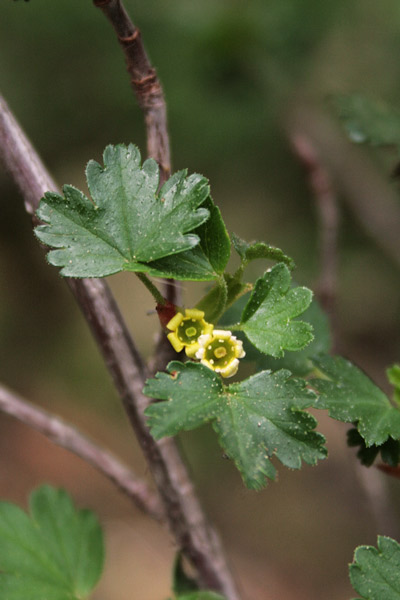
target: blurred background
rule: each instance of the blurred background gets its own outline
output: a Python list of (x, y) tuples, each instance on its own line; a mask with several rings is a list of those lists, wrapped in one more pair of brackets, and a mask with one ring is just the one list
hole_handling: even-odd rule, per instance
[[(400, 48), (400, 6), (395, 0), (278, 0), (206, 0), (125, 1), (164, 87), (167, 102), (174, 171), (185, 167), (209, 177), (214, 201), (219, 205), (229, 230), (248, 240), (259, 239), (282, 248), (297, 263), (296, 282), (313, 287), (319, 276), (318, 217), (307, 177), (289, 140), (297, 131), (311, 136), (331, 175), (340, 210), (336, 335), (340, 352), (362, 367), (388, 393), (384, 369), (400, 359), (400, 303), (399, 264), (364, 227), (362, 202), (369, 202), (379, 214), (387, 199), (398, 198), (397, 184), (389, 177), (399, 157), (393, 152), (350, 145), (327, 100), (332, 94), (359, 92), (400, 107), (398, 60)], [(400, 538), (399, 485), (374, 469), (360, 468), (345, 440), (346, 427), (320, 414), (320, 429), (327, 437), (329, 458), (316, 467), (293, 472), (278, 466), (280, 480), (258, 493), (246, 490), (233, 466), (223, 456), (209, 428), (185, 434), (179, 441), (207, 512), (221, 534), (246, 600), (343, 600), (353, 596), (346, 569), (357, 544), (375, 544), (377, 533)], [(135, 142), (145, 154), (144, 120), (131, 92), (123, 57), (110, 25), (90, 1), (34, 0), (27, 2), (0, 1), (0, 90), (59, 184), (70, 183), (85, 190), (84, 169), (89, 158), (100, 160), (106, 144)], [(117, 453), (143, 477), (151, 479), (88, 329), (56, 269), (47, 265), (12, 179), (0, 169), (0, 381), (36, 403), (69, 419)], [(79, 505), (95, 509), (106, 529), (107, 570), (94, 596), (94, 600), (160, 600), (168, 596), (174, 547), (168, 532), (141, 515), (114, 487), (77, 458), (7, 417), (0, 415), (0, 497), (26, 506), (27, 492), (43, 481), (68, 488)], [(108, 279), (139, 347), (149, 356), (157, 326), (151, 297), (131, 273)], [(187, 306), (198, 300), (203, 284), (183, 284)], [(259, 262), (249, 271), (252, 278), (263, 272)]]

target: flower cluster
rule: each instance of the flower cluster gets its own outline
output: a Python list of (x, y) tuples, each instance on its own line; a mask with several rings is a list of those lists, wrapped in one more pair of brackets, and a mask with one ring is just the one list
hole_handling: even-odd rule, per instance
[(242, 342), (232, 335), (231, 331), (221, 330), (214, 330), (214, 326), (204, 320), (204, 312), (197, 309), (186, 309), (184, 314), (178, 311), (166, 325), (170, 332), (167, 336), (174, 349), (179, 352), (185, 349), (187, 357), (199, 359), (202, 364), (226, 377), (230, 377), (237, 373), (239, 363), (239, 359), (245, 356)]

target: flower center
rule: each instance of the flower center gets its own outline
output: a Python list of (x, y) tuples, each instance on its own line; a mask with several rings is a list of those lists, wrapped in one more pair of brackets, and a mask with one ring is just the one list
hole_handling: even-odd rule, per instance
[(227, 352), (226, 348), (222, 347), (219, 347), (214, 350), (214, 354), (217, 359), (224, 358), (222, 357), (226, 356)]
[(235, 357), (235, 346), (233, 342), (229, 339), (221, 339), (217, 337), (207, 346), (204, 357), (207, 360), (215, 367), (223, 368), (227, 366)]
[(184, 318), (181, 323), (178, 327), (176, 332), (178, 337), (182, 343), (191, 345), (196, 343), (197, 339), (201, 335), (202, 331), (202, 323), (198, 320), (191, 318)]
[(195, 327), (191, 326), (187, 328), (186, 327), (185, 333), (188, 338), (193, 337), (196, 335), (197, 331)]

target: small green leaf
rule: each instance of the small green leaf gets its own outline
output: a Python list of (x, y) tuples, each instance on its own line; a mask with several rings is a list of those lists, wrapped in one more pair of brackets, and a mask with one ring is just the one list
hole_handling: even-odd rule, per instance
[(316, 427), (316, 420), (302, 409), (312, 406), (316, 400), (314, 394), (306, 388), (304, 381), (290, 378), (290, 372), (282, 370), (276, 373), (262, 372), (239, 383), (228, 386), (223, 385), (220, 378), (215, 372), (201, 364), (172, 362), (168, 366), (168, 373), (158, 373), (155, 378), (147, 381), (144, 391), (148, 396), (166, 401), (153, 404), (145, 411), (152, 434), (156, 439), (175, 435), (181, 430), (191, 430), (207, 422), (211, 422), (225, 451), (233, 460), (241, 473), (245, 483), (250, 488), (259, 489), (266, 483), (265, 478), (275, 479), (275, 469), (270, 460), (274, 455), (287, 467), (299, 469), (302, 461), (312, 464), (325, 457), (324, 437), (312, 430)]
[(285, 350), (298, 351), (311, 342), (313, 337), (311, 324), (301, 321), (294, 321), (293, 319), (304, 312), (310, 304), (312, 299), (312, 293), (309, 289), (302, 287), (290, 288), (291, 278), (290, 273), (286, 265), (279, 263), (257, 280), (252, 294), (243, 312), (241, 322), (241, 328), (258, 350), (276, 357), (282, 357)]
[(15, 505), (5, 502), (0, 502), (0, 597), (9, 600), (42, 600), (46, 598), (53, 600), (82, 600), (87, 598), (99, 579), (102, 570), (104, 553), (101, 528), (93, 513), (86, 510), (76, 511), (70, 498), (65, 491), (46, 486), (42, 486), (32, 493), (30, 499), (30, 517)]
[(145, 161), (141, 167), (139, 150), (132, 144), (127, 147), (120, 145), (107, 147), (104, 152), (104, 168), (94, 161), (89, 162), (86, 170), (88, 185), (93, 202), (72, 186), (63, 186), (65, 198), (53, 193), (46, 193), (40, 204), (37, 216), (47, 224), (35, 228), (36, 235), (44, 243), (59, 250), (53, 250), (48, 253), (48, 259), (51, 264), (62, 267), (61, 275), (74, 277), (101, 277), (124, 270), (137, 271), (147, 271), (146, 263), (186, 251), (199, 244), (200, 237), (192, 232), (209, 218), (208, 209), (199, 207), (209, 196), (209, 188), (206, 178), (196, 174), (187, 177), (187, 171), (176, 172), (158, 192), (159, 170), (157, 163), (151, 159)]
[(335, 108), (339, 116), (343, 120), (347, 133), (352, 141), (358, 143), (368, 143), (374, 146), (387, 145), (392, 145), (400, 147), (400, 113), (397, 111), (377, 102), (360, 95), (337, 95), (333, 100)]
[(370, 546), (361, 546), (356, 549), (354, 557), (354, 561), (349, 567), (350, 580), (354, 588), (363, 600), (400, 600), (400, 545), (394, 540), (388, 537), (378, 535), (377, 548)]
[(374, 445), (381, 445), (387, 440), (389, 436), (396, 440), (400, 439), (400, 411), (392, 405), (387, 397), (364, 373), (350, 362), (341, 357), (322, 356), (313, 360), (314, 364), (327, 379), (312, 379), (312, 385), (320, 394), (315, 406), (322, 409), (328, 409), (331, 417), (340, 421), (355, 423), (359, 432), (364, 439), (367, 447)]
[(257, 242), (247, 243), (235, 234), (232, 234), (232, 242), (235, 249), (241, 258), (244, 264), (256, 259), (266, 259), (284, 263), (292, 270), (295, 266), (294, 260), (285, 254), (280, 249), (262, 242)]
[(302, 315), (302, 319), (312, 325), (314, 338), (305, 348), (296, 352), (286, 352), (283, 358), (276, 358), (260, 353), (255, 357), (256, 361), (257, 370), (261, 370), (270, 369), (274, 371), (284, 368), (290, 370), (293, 375), (303, 377), (309, 374), (314, 369), (311, 358), (316, 355), (329, 353), (331, 349), (331, 338), (328, 318), (314, 297), (311, 304)]
[[(311, 343), (301, 350), (294, 352), (286, 352), (282, 358), (276, 358), (267, 355), (259, 351), (250, 343), (242, 332), (236, 332), (238, 339), (242, 340), (246, 355), (243, 360), (246, 362), (250, 361), (255, 363), (256, 371), (267, 370), (275, 371), (281, 369), (286, 369), (291, 371), (292, 375), (303, 377), (311, 373), (314, 368), (311, 358), (317, 354), (328, 353), (331, 348), (331, 338), (329, 326), (329, 320), (314, 297), (312, 302), (302, 316), (313, 328), (314, 338)], [(232, 305), (225, 313), (218, 323), (228, 330), (232, 324), (240, 320), (240, 316), (249, 298), (248, 292)]]

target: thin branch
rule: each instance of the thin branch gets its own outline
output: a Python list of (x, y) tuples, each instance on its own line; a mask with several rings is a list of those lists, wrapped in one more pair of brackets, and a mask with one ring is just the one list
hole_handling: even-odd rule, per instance
[(137, 98), (138, 102), (144, 113), (147, 135), (148, 155), (154, 158), (159, 163), (161, 171), (161, 183), (169, 177), (171, 169), (169, 142), (167, 124), (166, 105), (163, 92), (155, 70), (150, 63), (142, 42), (140, 30), (134, 25), (120, 0), (93, 0), (94, 5), (102, 10), (116, 32), (119, 43), (124, 53), (128, 72), (131, 78), (131, 84)]
[(374, 165), (367, 155), (349, 143), (340, 132), (335, 124), (320, 110), (314, 106), (301, 105), (300, 100), (290, 117), (288, 125), (289, 134), (291, 130), (305, 132), (317, 150), (324, 165), (328, 167), (342, 198), (348, 205), (360, 224), (367, 233), (396, 265), (400, 268), (400, 209), (397, 195), (392, 186), (379, 175)]
[(316, 287), (316, 292), (318, 299), (330, 318), (333, 334), (335, 333), (336, 311), (335, 312), (337, 279), (337, 259), (338, 255), (337, 244), (339, 217), (338, 203), (329, 172), (322, 163), (320, 158), (310, 138), (304, 133), (293, 133), (291, 139), (292, 149), (307, 172), (310, 187), (313, 194), (317, 211), (318, 223), (320, 264), (319, 275)]
[(137, 507), (153, 518), (159, 521), (166, 519), (159, 498), (149, 488), (146, 483), (137, 478), (130, 470), (108, 451), (102, 448), (85, 436), (74, 427), (70, 425), (60, 418), (38, 407), (19, 396), (4, 386), (0, 385), (0, 410), (40, 432), (56, 444), (72, 452), (83, 459), (107, 477), (123, 492), (130, 498)]
[[(90, 327), (120, 396), (124, 407), (145, 456), (163, 502), (170, 527), (179, 547), (196, 568), (200, 585), (222, 592), (228, 600), (238, 600), (239, 596), (228, 567), (217, 535), (209, 525), (199, 503), (188, 474), (173, 440), (168, 437), (157, 443), (149, 433), (143, 411), (149, 400), (142, 393), (145, 374), (145, 368), (108, 287), (104, 281), (96, 279), (68, 279), (67, 283), (71, 289)], [(0, 156), (13, 175), (31, 215), (36, 210), (40, 197), (48, 190), (55, 190), (54, 184), (4, 101), (0, 96)], [(10, 168), (14, 161), (20, 166), (16, 171)]]
[[(0, 95), (0, 128), (1, 132), (0, 159), (16, 184), (21, 192), (24, 201), (25, 209), (31, 216), (35, 224), (37, 221), (35, 214), (39, 199), (43, 196), (44, 191), (58, 189), (54, 181), (46, 170), (40, 158), (33, 148), (30, 142), (20, 128), (14, 117), (10, 111), (4, 99)], [(23, 155), (24, 161), (20, 160)]]

